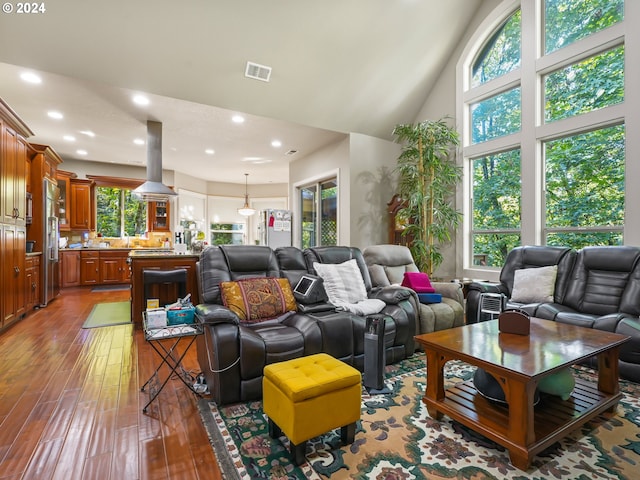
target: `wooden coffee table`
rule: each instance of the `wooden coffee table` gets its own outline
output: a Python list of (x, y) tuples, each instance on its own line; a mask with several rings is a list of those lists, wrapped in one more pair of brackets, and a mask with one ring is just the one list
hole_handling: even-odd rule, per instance
[[(431, 417), (438, 419), (444, 414), (504, 446), (509, 452), (512, 464), (523, 471), (528, 469), (535, 455), (602, 412), (609, 411), (613, 413), (620, 398), (618, 379), (619, 346), (630, 338), (619, 334), (532, 318), (530, 336), (500, 333), (497, 320), (483, 322), (416, 336), (426, 353), (427, 385), (423, 400)], [(534, 394), (539, 380), (552, 373), (593, 356), (598, 356), (598, 385), (576, 378), (576, 385), (569, 399), (564, 401), (559, 397), (545, 395), (534, 409)], [(443, 368), (449, 360), (460, 360), (484, 369), (496, 378), (504, 390), (508, 407), (489, 401), (476, 391), (471, 380), (459, 383), (445, 390)]]

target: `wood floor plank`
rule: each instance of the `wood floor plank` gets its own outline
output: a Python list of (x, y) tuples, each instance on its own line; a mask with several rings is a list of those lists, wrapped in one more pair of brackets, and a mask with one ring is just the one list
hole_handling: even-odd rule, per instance
[(97, 412), (97, 401), (88, 401), (78, 403), (72, 417), (64, 445), (61, 451), (53, 478), (63, 480), (82, 480), (83, 467), (91, 437), (93, 433), (93, 425), (95, 421)]
[[(0, 436), (0, 480), (98, 479), (102, 480), (141, 479), (193, 479), (218, 480), (222, 478), (197, 409), (197, 397), (176, 378), (170, 380), (158, 399), (150, 406), (148, 414), (141, 413), (149, 394), (139, 389), (160, 363), (160, 357), (145, 340), (142, 332), (129, 325), (82, 330), (82, 324), (96, 303), (128, 300), (130, 292), (91, 292), (86, 288), (67, 289), (46, 307), (34, 312), (0, 335)], [(189, 372), (198, 373), (196, 350), (193, 346), (182, 363)], [(24, 372), (38, 371), (37, 377), (31, 378)], [(164, 366), (160, 372), (162, 378), (169, 373)]]
[(23, 480), (48, 480), (52, 478), (57, 465), (58, 459), (64, 443), (64, 438), (58, 438), (54, 440), (46, 442), (40, 442), (36, 448), (32, 457), (23, 475)]
[(114, 441), (114, 450), (112, 456), (111, 473), (111, 477), (115, 479), (125, 479), (140, 478), (139, 471), (138, 431), (136, 426), (116, 430)]
[(15, 438), (11, 446), (7, 451), (2, 464), (2, 473), (3, 477), (9, 475), (17, 475), (24, 471), (39, 440), (49, 418), (55, 406), (52, 401), (47, 403), (40, 403), (35, 406), (21, 431)]
[[(31, 393), (27, 391), (18, 399), (14, 407), (11, 411), (8, 419), (2, 424), (2, 442), (0, 448), (9, 447), (7, 453), (11, 451), (11, 446), (20, 432), (28, 422), (33, 410), (34, 410), (40, 397), (39, 393)], [(5, 460), (3, 455), (2, 461)]]

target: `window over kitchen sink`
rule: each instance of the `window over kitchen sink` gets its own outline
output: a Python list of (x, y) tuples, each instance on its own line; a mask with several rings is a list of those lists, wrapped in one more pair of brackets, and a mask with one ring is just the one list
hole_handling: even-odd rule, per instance
[(105, 237), (120, 237), (140, 235), (144, 234), (146, 230), (147, 220), (147, 204), (134, 196), (131, 189), (116, 187), (96, 187), (96, 202), (97, 220), (96, 227), (97, 231)]

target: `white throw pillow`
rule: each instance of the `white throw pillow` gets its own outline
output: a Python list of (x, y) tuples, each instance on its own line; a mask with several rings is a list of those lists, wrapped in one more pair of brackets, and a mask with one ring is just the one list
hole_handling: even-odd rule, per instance
[(555, 285), (557, 274), (557, 265), (543, 267), (519, 269), (515, 271), (513, 287), (511, 298), (512, 301), (520, 303), (530, 303), (553, 302), (554, 296)]
[(323, 278), (325, 290), (328, 296), (330, 302), (337, 305), (342, 304), (353, 304), (366, 299), (367, 295), (366, 289), (362, 275), (355, 259), (352, 259), (340, 264), (322, 264), (314, 262), (313, 266), (318, 275)]

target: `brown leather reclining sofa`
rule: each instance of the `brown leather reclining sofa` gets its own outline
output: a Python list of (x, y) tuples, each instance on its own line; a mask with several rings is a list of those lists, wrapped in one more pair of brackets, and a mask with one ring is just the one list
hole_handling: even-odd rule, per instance
[(262, 398), (262, 371), (267, 364), (322, 352), (328, 353), (362, 371), (364, 367), (364, 341), (365, 317), (344, 311), (339, 311), (321, 294), (309, 299), (311, 303), (299, 303), (294, 313), (289, 312), (279, 318), (250, 324), (243, 323), (235, 313), (223, 305), (220, 283), (258, 277), (286, 278), (293, 289), (302, 275), (315, 276), (313, 262), (338, 264), (352, 259), (356, 261), (366, 288), (368, 298), (377, 298), (384, 301), (385, 305), (381, 313), (385, 315), (385, 354), (387, 364), (399, 361), (413, 354), (416, 323), (416, 313), (410, 299), (411, 292), (401, 287), (373, 288), (363, 256), (359, 249), (348, 247), (319, 247), (303, 250), (288, 246), (274, 250), (266, 246), (208, 246), (202, 253), (197, 266), (201, 304), (196, 307), (196, 314), (205, 325), (204, 334), (197, 338), (198, 360), (214, 401), (220, 405)]
[[(486, 292), (499, 293), (505, 296), (507, 308), (519, 308), (536, 317), (627, 335), (632, 338), (620, 347), (619, 366), (620, 376), (640, 384), (640, 248), (632, 246), (589, 246), (576, 251), (566, 247), (544, 246), (522, 246), (514, 249), (509, 253), (500, 274), (500, 283), (477, 282), (470, 284), (466, 307), (467, 323), (488, 320), (479, 309), (481, 294)], [(557, 274), (552, 301), (522, 303), (513, 300), (514, 280), (516, 270), (545, 267), (557, 265)], [(590, 366), (597, 367), (596, 363), (592, 361)]]

